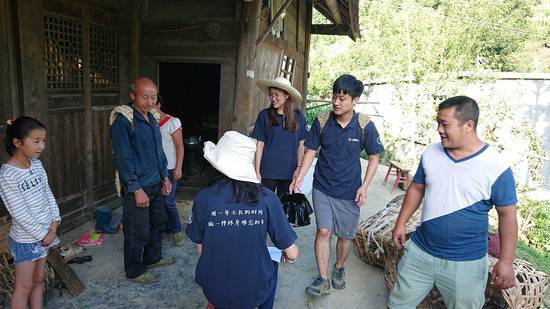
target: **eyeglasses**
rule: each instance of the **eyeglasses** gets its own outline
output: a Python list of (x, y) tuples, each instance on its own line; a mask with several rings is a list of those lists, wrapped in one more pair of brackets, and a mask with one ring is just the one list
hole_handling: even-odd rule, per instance
[(280, 92), (270, 92), (268, 95), (269, 98), (273, 98), (278, 99), (282, 98), (284, 95), (284, 93)]

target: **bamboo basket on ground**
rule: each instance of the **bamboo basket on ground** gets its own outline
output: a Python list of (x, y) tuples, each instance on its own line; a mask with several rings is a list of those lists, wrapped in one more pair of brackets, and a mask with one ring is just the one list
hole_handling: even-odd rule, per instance
[[(356, 250), (361, 258), (368, 264), (374, 266), (384, 267), (385, 260), (384, 253), (384, 248), (381, 240), (386, 237), (390, 237), (401, 208), (401, 206), (405, 195), (400, 195), (389, 202), (385, 208), (358, 225), (354, 242)], [(413, 215), (406, 225), (406, 233), (413, 232), (421, 218), (421, 207)]]
[[(543, 299), (548, 283), (548, 275), (542, 272), (538, 271), (529, 263), (519, 259), (514, 260), (514, 272), (516, 275), (516, 284), (514, 287), (504, 290), (498, 290), (491, 288), (490, 283), (485, 293), (491, 295), (500, 294), (506, 303), (507, 307), (505, 308), (518, 309), (531, 309), (540, 308), (544, 303)], [(498, 259), (488, 255), (489, 265), (489, 277), (488, 281), (490, 281), (490, 275), (498, 260)]]
[(4, 216), (0, 217), (0, 253), (8, 251), (9, 247), (8, 242), (9, 232), (11, 224), (11, 221), (8, 216)]

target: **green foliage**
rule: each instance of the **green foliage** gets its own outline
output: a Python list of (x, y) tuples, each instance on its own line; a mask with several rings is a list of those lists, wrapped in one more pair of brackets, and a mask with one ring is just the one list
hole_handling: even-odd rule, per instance
[(545, 274), (550, 274), (550, 257), (547, 253), (545, 254), (535, 250), (530, 247), (523, 241), (519, 240), (517, 243), (516, 252), (516, 258), (522, 259), (532, 264), (537, 270), (547, 273)]
[[(484, 69), (503, 71), (511, 71), (521, 68), (545, 68), (544, 64), (532, 64), (529, 57), (521, 57), (525, 48), (534, 42), (540, 47), (545, 41), (547, 31), (537, 36), (536, 26), (531, 20), (537, 0), (386, 0), (374, 1), (360, 0), (360, 26), (362, 37), (354, 43), (347, 37), (313, 35), (310, 63), (311, 71), (308, 93), (313, 98), (330, 98), (330, 83), (342, 73), (350, 73), (363, 80), (381, 78), (397, 81), (405, 77), (421, 80), (435, 72), (450, 72), (473, 71)], [(538, 62), (548, 63), (542, 50)], [(314, 21), (324, 18), (314, 11)]]
[(547, 254), (547, 248), (550, 244), (550, 202), (542, 200), (537, 201), (524, 196), (520, 201), (518, 205), (518, 209), (520, 213), (520, 236), (526, 243), (530, 247), (536, 251), (543, 254)]
[(317, 113), (321, 111), (327, 111), (332, 109), (332, 105), (330, 104), (320, 104), (313, 106), (309, 106), (306, 110), (306, 120), (307, 124), (311, 125), (316, 118), (317, 117)]

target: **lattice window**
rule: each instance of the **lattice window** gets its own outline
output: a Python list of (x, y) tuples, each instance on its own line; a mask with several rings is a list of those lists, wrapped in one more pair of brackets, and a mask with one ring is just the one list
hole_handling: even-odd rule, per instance
[(283, 53), (282, 58), (280, 70), (280, 76), (285, 78), (289, 80), (291, 82), (293, 81), (295, 64), (295, 59), (290, 58), (288, 55), (284, 54)]
[(45, 32), (45, 49), (47, 72), (47, 89), (52, 90), (81, 90), (83, 86), (83, 72), (82, 68), (83, 64), (82, 29), (82, 25), (78, 21), (66, 18), (50, 15), (45, 15), (43, 20)]
[(119, 34), (118, 30), (98, 25), (90, 25), (90, 64), (91, 74), (90, 78), (91, 84), (91, 88), (95, 90), (117, 90), (119, 87)]

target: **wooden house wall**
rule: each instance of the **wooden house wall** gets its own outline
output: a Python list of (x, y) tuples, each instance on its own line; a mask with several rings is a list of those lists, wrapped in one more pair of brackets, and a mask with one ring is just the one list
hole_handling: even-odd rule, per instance
[[(12, 59), (0, 57), (1, 70), (15, 66), (12, 71), (20, 75), (16, 80), (11, 81), (11, 86), (17, 89), (15, 93), (0, 96), (3, 120), (7, 114), (34, 116), (46, 125), (48, 139), (46, 151), (41, 159), (48, 173), (50, 185), (58, 202), (63, 219), (62, 231), (71, 229), (92, 218), (94, 206), (115, 199), (113, 178), (114, 174), (109, 133), (108, 114), (114, 105), (126, 102), (129, 76), (129, 18), (126, 13), (129, 9), (127, 1), (108, 1), (94, 0), (86, 1), (52, 0), (18, 1), (0, 0), (0, 5), (12, 4), (10, 22), (15, 25), (16, 31), (6, 31), (17, 36), (18, 46), (8, 44), (9, 52), (20, 52), (19, 63)], [(9, 40), (4, 31), (0, 31), (0, 40)], [(6, 10), (0, 10), (0, 21), (8, 14)], [(0, 55), (4, 55), (4, 44), (0, 44)], [(8, 23), (1, 22), (0, 30)]]
[[(120, 0), (107, 1), (101, 0), (76, 1), (64, 0), (44, 0), (22, 1), (0, 0), (0, 75), (0, 119), (23, 114), (39, 118), (48, 128), (47, 149), (42, 159), (48, 172), (50, 183), (60, 206), (64, 221), (63, 230), (68, 230), (92, 218), (93, 206), (115, 199), (113, 181), (114, 172), (107, 114), (114, 105), (128, 102), (128, 85), (133, 78), (142, 75), (157, 79), (159, 62), (183, 62), (216, 63), (221, 65), (220, 88), (219, 133), (233, 129), (237, 118), (242, 117), (241, 123), (253, 124), (258, 112), (269, 104), (266, 96), (254, 84), (251, 96), (253, 103), (246, 107), (247, 113), (235, 113), (238, 104), (249, 104), (235, 101), (239, 68), (244, 73), (244, 67), (237, 68), (240, 54), (249, 53), (249, 49), (238, 50), (243, 31), (252, 23), (241, 19), (248, 3), (238, 0), (152, 0), (135, 2)], [(307, 83), (307, 59), (312, 5), (310, 0), (294, 0), (287, 10), (282, 38), (278, 39), (270, 35), (255, 48), (254, 80), (279, 76), (282, 55), (287, 55), (296, 60), (293, 83), (303, 94)], [(81, 84), (79, 89), (48, 89), (48, 70), (44, 53), (46, 49), (45, 16), (49, 16), (81, 24), (82, 53), (77, 57), (81, 63)], [(93, 76), (96, 72), (89, 67), (94, 41), (89, 37), (91, 28), (96, 26), (103, 27), (118, 33), (118, 83), (114, 89), (95, 89)], [(269, 18), (263, 18), (263, 11), (259, 21), (258, 35), (262, 34), (269, 24)], [(0, 125), (0, 139), (6, 133)], [(1, 150), (0, 157), (5, 160), (6, 156)]]
[[(284, 23), (282, 36), (279, 39), (269, 34), (263, 43), (258, 47), (256, 55), (256, 78), (260, 79), (267, 78), (274, 78), (280, 75), (280, 70), (283, 55), (287, 55), (296, 61), (294, 69), (292, 82), (293, 86), (301, 92), (304, 99), (297, 107), (301, 108), (305, 108), (305, 99), (307, 87), (307, 72), (305, 72), (305, 68), (309, 52), (306, 48), (306, 42), (309, 42), (309, 34), (307, 25), (311, 23), (311, 16), (308, 17), (308, 6), (311, 6), (311, 2), (304, 0), (294, 0), (286, 10), (286, 15), (283, 19)], [(257, 115), (260, 110), (269, 106), (269, 101), (266, 95), (256, 87), (253, 96), (253, 101), (258, 103), (252, 105), (254, 110), (251, 115)], [(265, 19), (260, 25), (259, 33), (263, 33), (268, 26), (268, 19)], [(261, 15), (267, 15), (265, 11)], [(255, 121), (254, 117), (251, 121)]]
[[(158, 81), (158, 66), (160, 62), (205, 63), (215, 63), (221, 65), (220, 85), (220, 94), (218, 128), (220, 134), (231, 129), (233, 106), (233, 99), (235, 88), (235, 67), (237, 51), (239, 27), (240, 23), (237, 17), (241, 1), (211, 0), (194, 1), (190, 0), (177, 1), (151, 0), (148, 4), (147, 12), (142, 21), (142, 33), (140, 47), (141, 74)], [(182, 89), (182, 102), (185, 102), (185, 93), (194, 90), (190, 89)], [(162, 93), (162, 84), (159, 89)]]
[[(235, 81), (244, 72), (237, 73), (237, 57), (239, 52), (239, 33), (243, 31), (241, 25), (252, 26), (249, 22), (241, 23), (241, 19), (247, 6), (241, 1), (208, 0), (199, 1), (189, 0), (180, 1), (158, 0), (149, 0), (147, 6), (147, 13), (142, 16), (141, 26), (140, 59), (141, 74), (153, 78), (158, 78), (158, 62), (201, 62), (222, 64), (220, 99), (219, 130), (220, 134), (230, 129), (235, 129), (235, 121), (248, 124), (236, 129), (244, 130), (252, 125), (258, 112), (269, 105), (267, 97), (254, 85), (251, 96), (252, 102), (247, 108), (247, 112), (234, 114), (234, 105), (244, 103), (233, 99), (240, 97), (235, 88)], [(312, 1), (304, 0), (296, 0), (287, 8), (284, 20), (284, 29), (280, 40), (269, 34), (265, 41), (257, 46), (255, 57), (254, 79), (273, 78), (279, 74), (282, 56), (286, 54), (296, 60), (293, 83), (297, 89), (304, 90), (306, 84), (304, 80), (307, 55), (306, 42), (309, 42), (309, 33), (306, 26), (311, 23), (311, 16), (307, 14)], [(259, 19), (259, 34), (263, 33), (269, 24), (269, 8), (263, 7)], [(239, 117), (247, 119), (235, 119)]]

